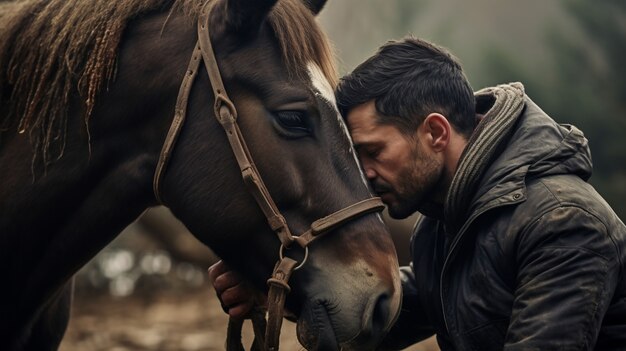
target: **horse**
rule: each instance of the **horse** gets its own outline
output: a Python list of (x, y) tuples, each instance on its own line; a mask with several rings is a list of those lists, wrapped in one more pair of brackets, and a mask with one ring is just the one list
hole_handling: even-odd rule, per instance
[[(287, 249), (244, 181), (236, 155), (212, 105), (217, 95), (207, 67), (199, 66), (196, 79), (187, 85), (186, 117), (173, 140), (167, 136), (180, 100), (178, 96), (191, 54), (197, 51), (198, 33), (195, 26), (203, 9), (210, 8), (207, 24), (223, 84), (236, 109), (236, 122), (251, 159), (288, 228), (286, 239), (297, 240), (316, 220), (373, 196), (357, 160), (346, 126), (334, 104), (333, 89), (337, 81), (334, 59), (328, 40), (315, 19), (326, 0), (21, 0), (0, 2), (0, 275), (4, 280), (0, 295), (0, 339), (5, 350), (57, 350), (69, 320), (73, 274), (150, 206), (165, 205), (199, 239), (261, 291), (267, 291), (266, 279), (272, 275), (278, 255), (289, 255), (302, 266), (292, 277), (285, 307), (296, 317), (298, 341), (308, 350), (373, 350), (394, 322), (400, 308), (401, 292), (395, 247), (379, 213), (368, 213), (336, 226), (305, 249)], [(171, 140), (166, 166), (161, 171), (164, 141)]]

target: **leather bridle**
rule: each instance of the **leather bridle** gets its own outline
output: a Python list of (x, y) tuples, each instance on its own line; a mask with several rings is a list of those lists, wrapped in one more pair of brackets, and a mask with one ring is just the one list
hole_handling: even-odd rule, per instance
[[(241, 172), (244, 182), (266, 217), (269, 225), (277, 235), (281, 243), (278, 261), (271, 276), (268, 280), (269, 290), (268, 296), (267, 325), (263, 334), (264, 317), (252, 317), (256, 336), (255, 344), (258, 349), (262, 344), (264, 350), (278, 350), (279, 336), (283, 318), (286, 295), (290, 290), (288, 283), (291, 274), (304, 265), (308, 256), (308, 245), (333, 229), (349, 221), (369, 213), (381, 211), (384, 207), (379, 197), (369, 198), (358, 202), (313, 222), (309, 230), (298, 236), (292, 235), (285, 219), (273, 200), (260, 175), (252, 159), (237, 122), (237, 111), (225, 90), (212, 46), (209, 33), (209, 20), (210, 6), (208, 1), (202, 8), (198, 21), (198, 40), (179, 90), (174, 117), (162, 148), (154, 176), (153, 185), (154, 194), (158, 202), (163, 203), (160, 194), (161, 182), (175, 144), (185, 120), (190, 91), (200, 67), (200, 61), (204, 62), (214, 94), (214, 110), (215, 116), (225, 131)], [(240, 336), (242, 320), (229, 322), (228, 350), (242, 350)], [(293, 259), (283, 255), (284, 248), (290, 248), (294, 241), (305, 250), (304, 257), (300, 263)]]

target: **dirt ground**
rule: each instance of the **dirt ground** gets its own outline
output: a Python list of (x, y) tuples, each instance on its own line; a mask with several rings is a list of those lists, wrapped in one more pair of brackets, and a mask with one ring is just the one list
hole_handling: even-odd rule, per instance
[[(141, 297), (134, 295), (128, 297), (116, 298), (103, 293), (97, 296), (76, 292), (70, 323), (59, 351), (138, 351), (150, 350), (169, 351), (201, 351), (224, 350), (225, 335), (227, 324), (227, 316), (222, 312), (217, 299), (208, 286), (202, 286), (195, 289), (183, 292), (171, 290), (150, 294)], [(295, 324), (285, 320), (281, 335), (281, 350), (304, 350), (295, 337)], [(433, 341), (415, 346), (406, 350), (417, 351), (428, 351), (435, 350)], [(251, 327), (247, 324), (244, 333), (244, 345), (249, 346), (252, 339)]]

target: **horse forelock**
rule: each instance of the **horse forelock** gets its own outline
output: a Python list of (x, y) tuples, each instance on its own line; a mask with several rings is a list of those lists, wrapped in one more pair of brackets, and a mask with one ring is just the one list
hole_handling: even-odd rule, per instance
[[(327, 37), (319, 25), (310, 9), (304, 4), (304, 0), (278, 0), (268, 16), (267, 21), (274, 33), (281, 51), (282, 60), (291, 75), (304, 79), (308, 79), (308, 64), (313, 61), (321, 70), (334, 89), (338, 82), (338, 75), (333, 50)], [(177, 6), (181, 7), (185, 13), (193, 18), (197, 18), (199, 12), (203, 6), (202, 2), (190, 0), (177, 0)]]
[[(70, 98), (78, 91), (84, 107), (85, 129), (89, 132), (88, 122), (95, 104), (97, 95), (105, 84), (114, 78), (117, 53), (127, 22), (146, 13), (175, 5), (194, 18), (203, 3), (195, 0), (18, 0), (0, 4), (0, 17), (3, 22), (0, 26), (0, 104), (4, 113), (0, 116), (0, 133), (14, 127), (21, 133), (28, 133), (35, 150), (35, 159), (39, 155), (45, 166), (63, 155)], [(308, 62), (316, 62), (333, 87), (338, 80), (332, 51), (328, 41), (311, 12), (302, 4), (302, 0), (279, 0), (268, 17), (268, 22), (275, 34), (287, 69), (293, 74), (305, 76)], [(55, 152), (50, 151), (53, 145)]]
[(304, 78), (308, 78), (308, 66), (310, 62), (316, 63), (334, 90), (338, 81), (338, 76), (332, 48), (327, 37), (320, 27), (311, 11), (304, 5), (302, 0), (279, 0), (267, 19), (272, 27), (279, 42), (283, 59), (289, 71)]

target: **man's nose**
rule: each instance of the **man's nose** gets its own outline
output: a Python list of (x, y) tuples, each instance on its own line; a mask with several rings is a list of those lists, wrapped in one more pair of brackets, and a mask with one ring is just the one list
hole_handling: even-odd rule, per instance
[(367, 157), (363, 157), (363, 155), (359, 154), (359, 161), (360, 161), (367, 179), (371, 181), (375, 179), (377, 177), (377, 173), (374, 168), (371, 160)]
[(365, 166), (364, 168), (366, 177), (370, 180), (372, 180), (376, 178), (377, 174), (375, 170), (373, 168)]

